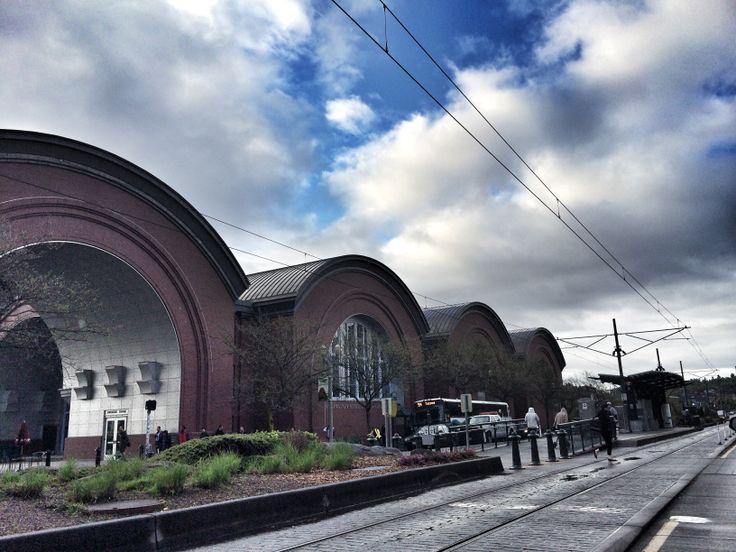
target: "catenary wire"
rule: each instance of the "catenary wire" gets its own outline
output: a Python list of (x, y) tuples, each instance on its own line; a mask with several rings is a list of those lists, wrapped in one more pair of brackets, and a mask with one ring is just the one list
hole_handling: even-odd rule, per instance
[(383, 0), (379, 0), (383, 7), (401, 27), (433, 64), (469, 104), (473, 109), (503, 142), (516, 157), (555, 199), (558, 206), (557, 217), (561, 218), (559, 208), (560, 204), (564, 209), (585, 231), (621, 268), (623, 280), (627, 274), (660, 306), (674, 318), (679, 325), (680, 319), (658, 300), (656, 296), (644, 286), (638, 278), (625, 267), (621, 262), (596, 236), (555, 193), (539, 175), (526, 161), (517, 150), (488, 119), (485, 115), (467, 95), (436, 59), (430, 53)]
[[(582, 236), (577, 232), (551, 207), (504, 163), (478, 138), (450, 112), (448, 108), (440, 101), (392, 54), (385, 48), (349, 13), (335, 0), (331, 0), (334, 5), (364, 33), (366, 37), (378, 47), (432, 100), (451, 118), (515, 180), (521, 185), (550, 212), (615, 274), (631, 289), (669, 324), (675, 327), (681, 323), (680, 319), (665, 306), (627, 269), (623, 265), (561, 201), (548, 187), (542, 180), (542, 182), (560, 205), (561, 202), (565, 209), (593, 238), (616, 262), (622, 269), (622, 274), (607, 260)], [(659, 308), (648, 299), (626, 278), (627, 274), (651, 297)], [(707, 365), (712, 365), (700, 347), (693, 345), (694, 349)], [(675, 323), (668, 319), (663, 310), (675, 319)], [(387, 7), (392, 16), (405, 28), (391, 10)], [(517, 156), (526, 164), (516, 151), (507, 143)], [(502, 136), (503, 142), (507, 142)], [(688, 342), (692, 344), (694, 340)]]

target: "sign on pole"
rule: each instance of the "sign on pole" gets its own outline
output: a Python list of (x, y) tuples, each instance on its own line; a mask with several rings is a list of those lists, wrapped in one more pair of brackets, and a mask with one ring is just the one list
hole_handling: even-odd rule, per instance
[(460, 394), (461, 412), (464, 413), (472, 413), (472, 399), (471, 394)]

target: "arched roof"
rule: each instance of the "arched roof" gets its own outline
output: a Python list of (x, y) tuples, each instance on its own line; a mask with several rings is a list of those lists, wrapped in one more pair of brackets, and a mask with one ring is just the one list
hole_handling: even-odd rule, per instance
[(450, 336), (453, 332), (463, 317), (474, 312), (478, 313), (488, 320), (506, 348), (510, 352), (514, 351), (513, 343), (505, 326), (498, 315), (486, 304), (479, 302), (471, 302), (469, 303), (446, 306), (427, 308), (423, 310), (425, 316), (428, 322), (430, 329), (426, 337), (431, 338)]
[(425, 333), (430, 329), (422, 311), (412, 293), (400, 278), (384, 264), (374, 259), (359, 255), (345, 255), (281, 268), (248, 275), (250, 286), (241, 296), (238, 305), (245, 309), (280, 305), (280, 312), (294, 311), (314, 286), (327, 279), (341, 283), (340, 274), (344, 272), (361, 272), (379, 280), (399, 299), (411, 317), (419, 333)]
[(516, 353), (522, 355), (527, 355), (533, 340), (538, 337), (545, 343), (554, 356), (561, 369), (567, 364), (557, 341), (549, 330), (542, 327), (537, 328), (532, 328), (513, 330), (509, 332), (510, 337), (513, 343)]
[[(93, 176), (126, 191), (159, 211), (196, 245), (215, 270), (234, 299), (238, 297), (248, 285), (248, 280), (238, 263), (222, 239), (198, 211), (169, 186), (146, 171), (124, 159), (94, 146), (59, 136), (21, 130), (0, 130), (0, 163), (30, 163), (64, 168)], [(114, 206), (98, 205), (100, 209), (114, 210)]]

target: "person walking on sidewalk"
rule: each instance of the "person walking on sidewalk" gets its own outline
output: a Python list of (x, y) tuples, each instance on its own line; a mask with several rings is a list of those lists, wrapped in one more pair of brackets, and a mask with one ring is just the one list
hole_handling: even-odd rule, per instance
[(555, 415), (554, 419), (553, 424), (555, 430), (559, 429), (559, 426), (569, 421), (568, 415), (565, 407), (562, 407), (559, 412)]
[(527, 414), (525, 416), (525, 421), (529, 434), (534, 433), (537, 435), (540, 435), (540, 420), (533, 407), (529, 407)]
[[(601, 404), (593, 424), (597, 421), (597, 425), (596, 425), (591, 425), (591, 429), (600, 433), (605, 443), (608, 461), (612, 463), (617, 461), (612, 455), (612, 443), (615, 430), (615, 423), (606, 404)], [(593, 453), (596, 459), (597, 458), (599, 449), (594, 448)]]

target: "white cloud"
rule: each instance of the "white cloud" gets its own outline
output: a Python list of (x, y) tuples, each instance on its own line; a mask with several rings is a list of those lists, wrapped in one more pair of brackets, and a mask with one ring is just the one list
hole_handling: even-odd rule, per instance
[[(714, 160), (706, 154), (713, 143), (734, 143), (736, 103), (732, 97), (716, 97), (703, 89), (708, 79), (736, 78), (736, 46), (732, 39), (735, 15), (727, 2), (709, 4), (707, 11), (687, 3), (652, 2), (639, 11), (628, 5), (574, 1), (552, 21), (538, 50), (541, 65), (535, 69), (482, 67), (458, 69), (456, 77), (466, 93), (575, 213), (663, 303), (695, 328), (701, 342), (729, 342), (728, 331), (722, 323), (723, 305), (735, 306), (731, 291), (736, 285), (736, 257), (732, 245), (736, 230), (736, 189), (733, 185), (733, 158)], [(556, 221), (557, 202), (459, 99), (452, 95), (450, 109), (545, 201), (556, 214), (550, 213), (506, 173), (445, 114), (414, 114), (362, 145), (342, 154), (324, 180), (346, 206), (346, 214), (324, 236), (349, 242), (365, 238), (366, 228), (382, 259), (414, 289), (450, 302), (485, 300), (509, 323), (547, 326), (556, 334), (589, 332), (595, 318), (609, 332), (610, 318), (619, 313), (626, 328), (657, 327), (666, 323)], [(693, 309), (687, 301), (692, 289), (708, 289), (706, 304)], [(679, 351), (692, 366), (704, 363), (684, 341)], [(718, 365), (730, 363), (722, 347), (715, 347)], [(566, 221), (581, 233), (581, 227), (561, 209)], [(580, 57), (564, 59), (580, 43)], [(562, 65), (553, 72), (545, 70), (553, 62)]]
[(376, 117), (371, 107), (356, 96), (351, 97), (335, 99), (327, 101), (325, 105), (325, 116), (327, 120), (342, 131), (352, 134), (359, 134), (369, 127)]

